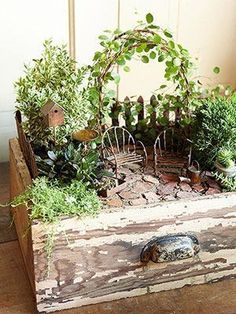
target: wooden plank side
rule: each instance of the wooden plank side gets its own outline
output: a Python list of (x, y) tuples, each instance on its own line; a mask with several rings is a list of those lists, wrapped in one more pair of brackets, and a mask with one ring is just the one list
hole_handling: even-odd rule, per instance
[[(102, 213), (96, 218), (88, 218), (81, 220), (74, 218), (66, 218), (56, 227), (55, 244), (49, 277), (47, 277), (47, 260), (44, 250), (45, 232), (44, 228), (40, 223), (33, 225), (33, 247), (35, 260), (36, 283), (38, 310), (47, 312), (116, 299), (176, 288), (191, 284), (197, 284), (220, 280), (224, 278), (236, 277), (236, 194), (232, 193), (195, 201), (182, 201), (159, 205), (150, 208), (130, 209), (109, 213)], [(178, 232), (189, 232), (193, 232), (198, 236), (201, 246), (201, 251), (199, 255), (191, 259), (166, 263), (142, 265), (139, 261), (139, 256), (143, 245), (153, 237)]]
[[(30, 282), (33, 292), (35, 292), (34, 264), (33, 261), (32, 238), (30, 225), (28, 216), (28, 212), (25, 206), (19, 206), (12, 209), (13, 216), (16, 229), (20, 246), (24, 261), (25, 266)], [(10, 139), (9, 144), (10, 178), (10, 195), (11, 199), (23, 192), (32, 182), (30, 174), (22, 153), (17, 139)]]

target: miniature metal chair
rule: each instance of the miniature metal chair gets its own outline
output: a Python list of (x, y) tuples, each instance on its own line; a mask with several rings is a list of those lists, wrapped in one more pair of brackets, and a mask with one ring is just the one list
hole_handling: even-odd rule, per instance
[(180, 175), (185, 175), (185, 173), (191, 162), (192, 149), (191, 144), (192, 142), (185, 135), (182, 129), (168, 128), (160, 133), (157, 137), (154, 144), (154, 162), (155, 174), (157, 175), (160, 173), (165, 172), (176, 173)]
[(135, 141), (133, 137), (124, 127), (114, 126), (107, 129), (104, 133), (102, 137), (102, 154), (104, 162), (110, 164), (115, 171), (117, 178), (118, 174), (118, 168), (121, 166), (134, 163), (141, 163), (144, 169), (146, 167), (147, 161), (147, 153), (144, 144), (140, 141)]

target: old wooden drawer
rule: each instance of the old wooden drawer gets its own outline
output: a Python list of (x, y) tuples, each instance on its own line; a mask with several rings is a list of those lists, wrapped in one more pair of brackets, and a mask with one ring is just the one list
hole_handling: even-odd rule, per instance
[[(45, 242), (45, 226), (39, 221), (35, 221), (26, 237), (22, 238), (23, 229), (27, 226), (27, 214), (24, 208), (17, 209), (15, 221), (23, 254), (31, 283), (36, 295), (38, 309), (40, 313), (48, 312), (127, 297), (177, 288), (187, 285), (201, 284), (226, 278), (236, 277), (236, 193), (227, 193), (193, 200), (165, 202), (151, 207), (125, 208), (120, 210), (116, 209), (101, 213), (97, 218), (78, 219), (74, 217), (65, 217), (54, 227), (55, 233), (55, 244), (50, 264), (50, 271), (48, 277), (48, 261), (44, 250)], [(149, 262), (146, 266), (140, 262), (140, 254), (143, 247), (153, 236), (160, 236), (180, 232), (193, 232), (199, 239), (201, 250), (197, 255), (189, 259), (160, 263)], [(10, 145), (12, 183), (11, 188), (12, 196), (22, 191), (30, 181), (30, 177), (24, 162), (16, 140), (11, 140)]]

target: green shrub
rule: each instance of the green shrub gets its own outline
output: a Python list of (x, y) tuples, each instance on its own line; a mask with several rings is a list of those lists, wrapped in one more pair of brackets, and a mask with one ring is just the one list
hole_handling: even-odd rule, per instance
[(193, 137), (194, 149), (196, 157), (201, 163), (203, 168), (207, 168), (212, 169), (214, 165), (218, 151), (223, 147), (228, 146), (235, 150), (236, 146), (236, 102), (235, 97), (228, 98), (220, 97), (209, 99), (204, 100), (202, 106), (196, 111), (194, 124), (193, 127)]
[(52, 128), (46, 128), (42, 122), (41, 108), (49, 98), (58, 103), (65, 110), (65, 121), (64, 125), (57, 128), (57, 143), (61, 144), (66, 141), (66, 136), (70, 135), (75, 130), (82, 128), (86, 125), (90, 115), (90, 109), (89, 104), (82, 96), (81, 87), (83, 76), (82, 71), (75, 68), (75, 62), (69, 57), (66, 46), (59, 46), (53, 45), (52, 40), (44, 41), (44, 51), (39, 59), (33, 59), (33, 65), (25, 66), (25, 75), (15, 83), (17, 108), (20, 110), (26, 119), (24, 123), (24, 129), (32, 142), (41, 145), (48, 145), (49, 141), (54, 139)]

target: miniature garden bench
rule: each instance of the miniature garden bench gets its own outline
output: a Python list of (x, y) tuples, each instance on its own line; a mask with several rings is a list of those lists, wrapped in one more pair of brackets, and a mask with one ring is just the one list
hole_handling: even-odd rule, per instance
[[(135, 141), (133, 137), (129, 132), (129, 131), (122, 127), (118, 126), (114, 126), (107, 129), (104, 133), (102, 137), (102, 155), (104, 162), (112, 167), (115, 171), (116, 176), (117, 178), (119, 167), (129, 164), (136, 163), (141, 163), (144, 169), (147, 163), (147, 153), (144, 144), (140, 141)], [(137, 146), (141, 147), (142, 153), (141, 155), (139, 147)]]
[(182, 128), (172, 127), (162, 131), (157, 137), (154, 144), (154, 162), (155, 174), (157, 175), (162, 172), (171, 172), (176, 173), (180, 175), (186, 174), (186, 169), (190, 166), (192, 154), (191, 140), (186, 137)]

